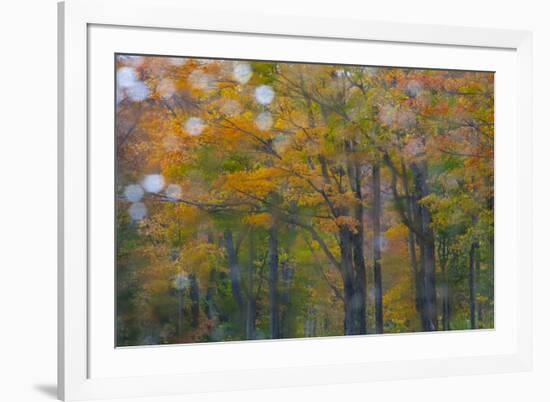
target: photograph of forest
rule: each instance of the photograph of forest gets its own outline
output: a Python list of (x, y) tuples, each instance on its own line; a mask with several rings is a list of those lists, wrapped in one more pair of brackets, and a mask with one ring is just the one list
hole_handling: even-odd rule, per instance
[(494, 282), (493, 233), (494, 73), (488, 72), (245, 60), (115, 54), (116, 125), (115, 130), (116, 346), (130, 346), (455, 330), (494, 328)]

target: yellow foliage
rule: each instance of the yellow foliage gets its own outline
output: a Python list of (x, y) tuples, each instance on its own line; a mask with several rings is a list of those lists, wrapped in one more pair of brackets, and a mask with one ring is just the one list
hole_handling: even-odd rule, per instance
[(272, 219), (271, 214), (264, 212), (260, 213), (246, 216), (243, 218), (243, 222), (254, 226), (259, 226), (265, 228), (269, 228), (272, 224)]

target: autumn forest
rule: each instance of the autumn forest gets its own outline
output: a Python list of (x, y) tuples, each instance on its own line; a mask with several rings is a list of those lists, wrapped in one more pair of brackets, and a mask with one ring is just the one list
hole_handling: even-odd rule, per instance
[(116, 75), (115, 136), (116, 158), (116, 345), (122, 346), (479, 329), (494, 327), (493, 198), (494, 74), (489, 72), (152, 56), (117, 54), (115, 58)]

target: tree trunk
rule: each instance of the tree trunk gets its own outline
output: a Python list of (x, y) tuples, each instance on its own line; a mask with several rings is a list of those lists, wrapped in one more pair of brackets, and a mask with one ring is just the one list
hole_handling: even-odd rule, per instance
[(355, 274), (354, 287), (354, 304), (356, 330), (358, 334), (366, 334), (366, 300), (367, 296), (366, 285), (366, 267), (364, 253), (364, 216), (363, 197), (361, 185), (360, 166), (356, 163), (354, 166), (354, 173), (353, 177), (354, 187), (354, 191), (357, 198), (357, 202), (354, 208), (354, 217), (358, 223), (357, 230), (353, 235), (353, 261)]
[(237, 252), (234, 244), (233, 235), (230, 230), (224, 230), (224, 245), (228, 260), (229, 268), (229, 272), (231, 283), (232, 294), (237, 304), (239, 311), (239, 320), (243, 326), (244, 324), (244, 320), (243, 316), (244, 310), (244, 303), (241, 288), (241, 272), (238, 260)]
[[(217, 274), (216, 269), (211, 269), (209, 274), (208, 285), (204, 301), (204, 309), (207, 320), (212, 320), (215, 318), (216, 314), (214, 303), (214, 295), (216, 290)], [(212, 231), (207, 231), (207, 242), (210, 244), (214, 244), (214, 236)]]
[(424, 279), (425, 297), (426, 331), (433, 331), (437, 330), (437, 320), (436, 297), (435, 270), (435, 251), (433, 235), (432, 229), (426, 229), (426, 239), (423, 244), (424, 250)]
[(181, 337), (183, 330), (183, 290), (178, 289), (177, 293), (178, 303), (178, 314), (176, 328), (176, 333), (179, 339), (179, 337)]
[(411, 261), (412, 278), (415, 303), (415, 308), (417, 312), (421, 317), (421, 322), (424, 323), (423, 304), (424, 290), (422, 277), (423, 278), (419, 269), (416, 248), (416, 242), (417, 240), (412, 226), (418, 226), (418, 218), (419, 216), (418, 205), (415, 206), (414, 200), (410, 190), (405, 162), (401, 159), (401, 174), (405, 195), (407, 211), (409, 221), (408, 230), (408, 248)]
[(476, 291), (476, 296), (477, 318), (477, 324), (478, 328), (483, 328), (482, 322), (483, 318), (482, 313), (482, 307), (481, 303), (477, 298), (477, 294), (479, 291), (479, 287), (481, 276), (481, 269), (480, 265), (481, 263), (480, 259), (481, 259), (479, 244), (478, 245), (475, 261), (475, 269)]
[(276, 339), (280, 337), (279, 324), (279, 311), (278, 278), (278, 267), (279, 263), (278, 248), (278, 236), (276, 223), (269, 228), (268, 239), (268, 256), (269, 278), (269, 300), (270, 322), (270, 333), (271, 339)]
[(214, 319), (216, 314), (214, 304), (214, 297), (216, 282), (216, 272), (213, 268), (210, 272), (209, 280), (209, 284), (206, 292), (205, 301), (205, 312), (207, 319), (212, 320)]
[(477, 329), (476, 320), (476, 299), (475, 295), (476, 291), (475, 267), (475, 263), (478, 245), (475, 241), (471, 245), (469, 255), (469, 276), (468, 280), (469, 286), (469, 299), (470, 321), (470, 329)]
[(380, 259), (381, 259), (381, 241), (382, 243), (380, 222), (381, 214), (380, 167), (378, 165), (374, 165), (372, 173), (373, 177), (373, 250), (374, 285), (375, 293), (375, 327), (376, 333), (383, 333), (383, 310), (382, 287), (382, 279)]
[(281, 301), (284, 307), (281, 316), (281, 335), (283, 338), (287, 338), (291, 336), (290, 332), (291, 328), (290, 322), (291, 320), (290, 314), (291, 306), (291, 285), (292, 279), (293, 269), (288, 260), (284, 260), (282, 264), (282, 278), (284, 285), (284, 290), (282, 294)]
[(435, 241), (433, 231), (431, 227), (431, 215), (429, 209), (424, 205), (417, 203), (429, 194), (429, 190), (427, 180), (427, 163), (425, 162), (411, 164), (411, 169), (413, 172), (414, 178), (417, 208), (419, 216), (418, 222), (420, 227), (421, 235), (417, 238), (420, 244), (421, 260), (421, 274), (423, 290), (422, 305), (422, 318), (424, 331), (432, 331), (437, 330), (437, 318), (435, 276)]
[(488, 269), (489, 279), (488, 288), (486, 288), (488, 299), (488, 306), (494, 306), (494, 237), (492, 233), (489, 236), (488, 245), (489, 249), (488, 250)]
[(194, 328), (198, 328), (199, 322), (200, 305), (199, 304), (199, 288), (197, 279), (195, 275), (191, 274), (189, 277), (190, 281), (190, 288), (191, 310), (191, 324)]
[(441, 271), (442, 282), (440, 287), (441, 291), (441, 298), (442, 320), (443, 330), (449, 330), (449, 290), (447, 274), (448, 251), (447, 240), (444, 238), (440, 240), (438, 248), (439, 252), (439, 260)]
[(345, 146), (348, 156), (346, 163), (346, 170), (350, 187), (354, 193), (356, 198), (356, 203), (353, 207), (352, 211), (353, 217), (357, 222), (357, 226), (351, 234), (352, 259), (351, 274), (353, 290), (353, 294), (351, 300), (351, 320), (354, 334), (366, 334), (366, 270), (364, 252), (363, 196), (361, 182), (361, 166), (354, 156), (355, 148), (355, 143), (351, 140), (345, 142)]
[(357, 334), (357, 331), (355, 319), (356, 313), (355, 315), (354, 286), (352, 246), (352, 234), (349, 228), (345, 227), (341, 227), (339, 231), (339, 243), (341, 258), (342, 275), (344, 288), (344, 335), (352, 335)]
[(256, 303), (255, 294), (253, 290), (254, 260), (255, 262), (254, 234), (254, 232), (251, 228), (249, 236), (249, 258), (247, 270), (247, 293), (246, 316), (246, 339), (255, 339), (256, 327)]

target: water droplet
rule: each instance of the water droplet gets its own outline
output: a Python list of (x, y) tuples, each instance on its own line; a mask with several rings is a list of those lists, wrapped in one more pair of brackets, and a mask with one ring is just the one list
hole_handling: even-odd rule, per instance
[(384, 236), (377, 236), (374, 240), (377, 245), (380, 249), (382, 251), (383, 251), (387, 250), (388, 244), (388, 239)]
[(185, 289), (188, 285), (189, 281), (188, 276), (184, 273), (180, 273), (175, 276), (175, 277), (173, 281), (173, 285), (176, 289), (181, 291)]
[(200, 70), (195, 70), (189, 75), (188, 79), (193, 87), (197, 89), (207, 90), (212, 89), (215, 87), (213, 78), (209, 75)]
[(172, 80), (166, 78), (161, 80), (157, 87), (157, 89), (159, 93), (162, 98), (168, 98), (172, 97), (176, 90), (175, 86)]
[(173, 151), (178, 150), (181, 146), (181, 142), (180, 140), (176, 135), (172, 134), (168, 134), (167, 136), (163, 138), (163, 146), (165, 150), (169, 151)]
[(202, 65), (205, 65), (213, 63), (215, 61), (212, 59), (197, 59), (198, 63)]
[(117, 87), (116, 92), (116, 103), (118, 104), (127, 97), (126, 96), (124, 89), (123, 91), (120, 87)]
[(414, 97), (418, 95), (422, 90), (423, 89), (422, 84), (415, 80), (412, 80), (407, 83), (406, 87), (406, 91), (409, 96)]
[(236, 63), (234, 66), (233, 71), (233, 75), (236, 80), (241, 84), (244, 84), (248, 82), (252, 76), (252, 70), (249, 64), (247, 63)]
[(147, 213), (147, 209), (145, 205), (140, 202), (136, 202), (138, 203), (134, 203), (130, 206), (129, 211), (130, 216), (133, 221), (137, 221), (141, 220), (146, 217)]
[(145, 191), (152, 193), (157, 193), (161, 191), (164, 187), (165, 182), (163, 176), (159, 174), (153, 174), (149, 175), (146, 175), (143, 180), (141, 184)]
[(129, 67), (125, 66), (118, 69), (117, 72), (117, 86), (120, 88), (128, 88), (134, 85), (137, 79), (137, 76), (134, 68)]
[(413, 127), (416, 123), (416, 115), (413, 111), (409, 110), (400, 110), (397, 115), (396, 123), (398, 127), (403, 128), (409, 128)]
[(187, 120), (184, 127), (186, 131), (190, 134), (195, 136), (201, 134), (204, 128), (204, 123), (202, 119), (197, 117), (192, 117), (188, 119)]
[(363, 71), (368, 77), (372, 77), (376, 75), (378, 71), (378, 67), (363, 67)]
[(142, 101), (146, 99), (149, 95), (150, 91), (148, 86), (143, 81), (139, 81), (127, 89), (127, 94), (130, 99), (137, 102), (138, 101)]
[(335, 71), (335, 74), (336, 76), (341, 78), (346, 76), (349, 73), (345, 70), (343, 69), (339, 69)]
[(258, 115), (255, 120), (255, 124), (259, 129), (264, 131), (268, 130), (272, 127), (273, 123), (273, 119), (271, 113), (266, 111), (259, 114)]
[(229, 99), (224, 101), (220, 109), (221, 113), (229, 117), (233, 117), (239, 114), (242, 110), (242, 108), (239, 102), (233, 99)]
[(142, 65), (145, 60), (146, 59), (142, 56), (132, 55), (120, 55), (119, 54), (118, 59), (128, 65), (135, 66), (133, 67), (138, 67)]
[(256, 88), (255, 91), (254, 95), (257, 102), (263, 105), (265, 105), (270, 104), (274, 97), (274, 92), (271, 86), (265, 85), (261, 85)]
[(180, 66), (184, 64), (186, 60), (185, 58), (181, 57), (172, 57), (168, 59), (170, 60), (169, 61), (172, 65), (176, 66)]
[(169, 185), (168, 185), (165, 191), (166, 196), (171, 199), (174, 200), (178, 200), (180, 199), (182, 194), (182, 187), (176, 184), (171, 184)]
[(124, 195), (127, 200), (134, 203), (140, 201), (144, 194), (144, 190), (143, 189), (140, 185), (136, 184), (133, 184), (126, 186), (124, 191)]
[(382, 106), (378, 114), (378, 116), (381, 122), (387, 126), (391, 126), (395, 120), (396, 116), (396, 110), (393, 106), (389, 105), (386, 105)]

